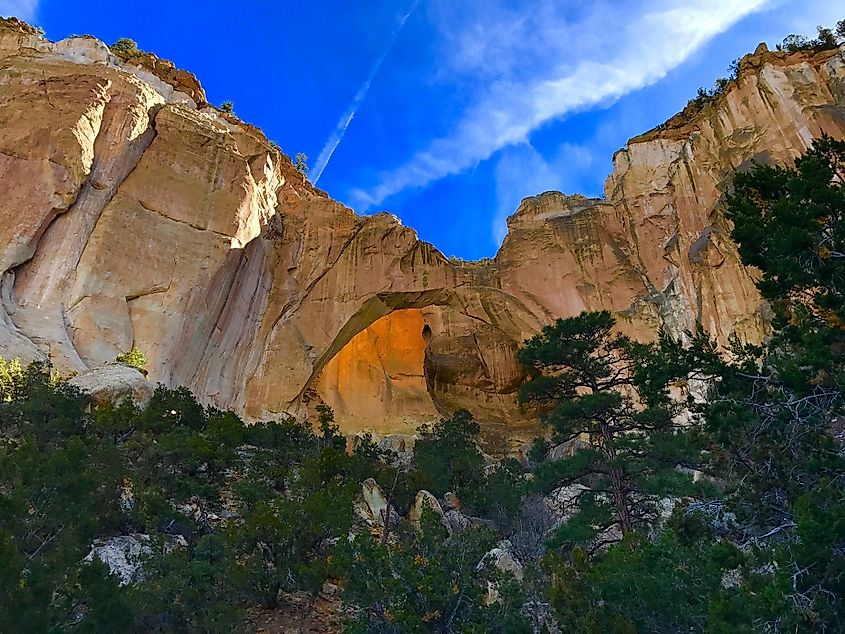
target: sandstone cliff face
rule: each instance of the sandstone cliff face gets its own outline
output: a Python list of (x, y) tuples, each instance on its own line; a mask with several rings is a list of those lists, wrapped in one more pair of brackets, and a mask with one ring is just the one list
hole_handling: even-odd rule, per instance
[(301, 413), (321, 401), (331, 404), (347, 430), (407, 431), (419, 422), (459, 407), (470, 407), (483, 421), (520, 425), (514, 394), (523, 376), (515, 358), (519, 343), (557, 317), (605, 307), (618, 313), (623, 330), (645, 338), (661, 323), (677, 333), (699, 321), (723, 341), (733, 332), (757, 340), (765, 333), (765, 312), (753, 284), (753, 272), (741, 267), (719, 207), (729, 174), (755, 160), (790, 161), (823, 132), (845, 138), (845, 49), (817, 54), (782, 55), (761, 51), (743, 61), (741, 74), (721, 98), (693, 117), (677, 117), (618, 151), (603, 200), (550, 192), (526, 200), (509, 220), (509, 234), (495, 260), (454, 264), (388, 213), (361, 218), (309, 184), (259, 130), (205, 104), (201, 86), (188, 74), (148, 57), (120, 60), (96, 39), (84, 37), (50, 43), (19, 23), (0, 22), (0, 177), (6, 189), (0, 203), (0, 355), (48, 360), (62, 371), (81, 371), (107, 363), (135, 344), (149, 357), (150, 380), (189, 387), (208, 402), (254, 419)]

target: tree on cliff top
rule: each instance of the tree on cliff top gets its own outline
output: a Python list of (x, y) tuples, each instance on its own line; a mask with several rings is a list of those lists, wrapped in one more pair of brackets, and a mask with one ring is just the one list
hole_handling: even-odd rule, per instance
[(307, 154), (302, 152), (298, 152), (294, 158), (294, 165), (296, 170), (303, 174), (307, 174), (309, 170), (308, 163), (307, 165), (308, 158)]
[(121, 38), (109, 47), (111, 51), (123, 59), (126, 59), (140, 55), (142, 52), (138, 47), (137, 42), (129, 38)]

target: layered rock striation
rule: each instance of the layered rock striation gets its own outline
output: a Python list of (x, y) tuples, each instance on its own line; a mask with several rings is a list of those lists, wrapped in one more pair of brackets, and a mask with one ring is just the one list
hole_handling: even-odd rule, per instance
[(759, 161), (790, 162), (822, 133), (845, 138), (845, 48), (818, 53), (772, 53), (762, 49), (742, 60), (740, 76), (700, 112), (685, 112), (617, 152), (602, 200), (550, 192), (526, 199), (508, 222), (509, 233), (494, 260), (452, 262), (387, 213), (361, 217), (312, 186), (258, 129), (206, 104), (200, 84), (189, 74), (148, 56), (120, 59), (95, 38), (75, 37), (52, 44), (21, 22), (0, 21), (0, 178), (5, 185), (0, 211), (0, 356), (47, 360), (60, 370), (81, 372), (104, 365), (135, 345), (148, 356), (150, 380), (189, 387), (209, 403), (255, 419), (301, 414), (320, 401), (330, 404), (347, 430), (406, 431), (418, 422), (464, 406), (482, 420), (519, 425), (514, 393), (524, 377), (515, 357), (520, 342), (557, 317), (604, 307), (617, 313), (624, 331), (646, 338), (661, 324), (677, 334), (699, 322), (724, 342), (733, 333), (753, 341), (765, 336), (766, 312), (754, 286), (754, 273), (741, 265), (720, 207), (731, 173)]

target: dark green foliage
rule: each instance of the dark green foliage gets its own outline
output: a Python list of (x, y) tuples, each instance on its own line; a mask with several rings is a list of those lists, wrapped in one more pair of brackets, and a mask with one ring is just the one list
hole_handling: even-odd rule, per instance
[(808, 37), (797, 34), (790, 34), (784, 38), (783, 42), (777, 46), (778, 50), (783, 50), (789, 52), (794, 52), (807, 49), (812, 48), (812, 42)]
[(308, 158), (307, 154), (302, 152), (298, 152), (294, 158), (294, 165), (297, 171), (303, 174), (307, 174), (309, 168), (307, 164)]
[(460, 410), (451, 417), (420, 428), (419, 437), (414, 446), (413, 468), (409, 478), (408, 492), (412, 495), (424, 488), (440, 498), (447, 492), (454, 492), (467, 508), (480, 515), (493, 516), (502, 521), (516, 512), (523, 491), (522, 468), (516, 460), (503, 461), (494, 468), (486, 469), (484, 455), (476, 444), (481, 428), (468, 411)]
[[(340, 574), (346, 581), (344, 598), (354, 609), (355, 617), (346, 630), (351, 633), (476, 632), (527, 633), (532, 630), (519, 612), (522, 605), (522, 596), (519, 586), (512, 577), (504, 575), (490, 566), (477, 570), (478, 564), (497, 541), (496, 533), (487, 528), (471, 528), (450, 537), (434, 512), (426, 511), (423, 515), (419, 532), (409, 528), (401, 533), (395, 544), (384, 544), (365, 534), (341, 545), (335, 564)], [(503, 601), (485, 605), (488, 580), (498, 582)]]
[(742, 529), (734, 539), (752, 547), (752, 561), (739, 592), (746, 611), (754, 616), (754, 627), (771, 627), (774, 622), (788, 631), (837, 631), (845, 627), (843, 593), (845, 527), (842, 510), (845, 503), (845, 456), (831, 432), (843, 405), (845, 330), (845, 269), (843, 221), (845, 199), (842, 184), (845, 143), (822, 137), (794, 168), (758, 167), (746, 174), (738, 174), (727, 206), (743, 260), (760, 268), (763, 274), (758, 286), (775, 311), (775, 332), (765, 348), (736, 347), (736, 360), (723, 366), (711, 400), (704, 408), (706, 430), (713, 442), (713, 470), (733, 486), (726, 500)]
[(234, 114), (234, 105), (231, 100), (227, 100), (222, 102), (219, 109), (223, 112), (229, 114)]
[(729, 78), (719, 77), (714, 81), (713, 87), (709, 90), (699, 86), (696, 96), (687, 103), (686, 109), (690, 110), (694, 113), (703, 110), (706, 105), (714, 101), (725, 92), (730, 82), (734, 77)]
[[(277, 455), (269, 467), (276, 486), (263, 486), (255, 481), (255, 476), (267, 480), (264, 470), (252, 475), (243, 488), (249, 490), (258, 484), (260, 495), (252, 491), (246, 501), (237, 511), (243, 520), (231, 537), (239, 554), (235, 569), (229, 572), (266, 606), (275, 605), (279, 592), (303, 589), (313, 592), (318, 591), (327, 575), (326, 558), (331, 551), (330, 540), (347, 534), (352, 526), (353, 519), (352, 502), (360, 487), (363, 474), (372, 468), (361, 460), (361, 451), (349, 456), (345, 450), (346, 439), (338, 433), (330, 409), (321, 410), (320, 421), (322, 436), (308, 438), (309, 442), (290, 446), (300, 455), (287, 455), (285, 462), (296, 472), (279, 479)], [(262, 460), (257, 454), (252, 463)]]
[(441, 420), (435, 424), (419, 428), (419, 438), (415, 443), (414, 465), (419, 472), (420, 488), (428, 489), (437, 496), (441, 496), (450, 490), (469, 503), (473, 503), (483, 494), (484, 468), (484, 457), (475, 442), (481, 428), (468, 411), (462, 409), (450, 418)]
[(837, 37), (833, 29), (821, 26), (817, 26), (817, 37), (814, 43), (816, 48), (824, 50), (837, 48), (838, 44), (837, 41)]
[[(692, 430), (707, 459), (698, 465), (712, 480), (713, 486), (677, 507), (672, 518), (650, 541), (632, 533), (623, 542), (590, 557), (578, 552), (549, 562), (553, 577), (552, 602), (563, 627), (583, 632), (770, 631), (829, 632), (845, 629), (845, 510), (845, 464), (841, 443), (830, 434), (842, 406), (843, 346), (842, 297), (842, 215), (845, 209), (841, 181), (843, 144), (822, 138), (793, 168), (757, 167), (747, 174), (738, 174), (727, 206), (743, 260), (763, 271), (759, 289), (775, 309), (774, 333), (766, 346), (734, 345), (730, 359), (723, 358), (700, 331), (684, 346), (663, 337), (655, 354), (661, 363), (644, 365), (639, 384), (656, 386), (679, 372), (710, 379), (708, 400), (698, 407)], [(600, 508), (587, 496), (580, 515), (564, 527), (572, 534), (602, 520)], [(578, 461), (590, 464), (594, 458), (583, 450), (572, 465), (558, 467), (564, 475), (579, 470)]]
[(777, 50), (789, 52), (795, 52), (805, 50), (814, 50), (819, 51), (833, 49), (838, 47), (842, 40), (845, 40), (845, 21), (839, 21), (834, 28), (830, 28), (822, 26), (817, 26), (817, 34), (816, 38), (812, 39), (803, 35), (791, 34), (784, 38), (783, 42), (777, 46)]
[(44, 631), (73, 619), (76, 606), (90, 594), (111, 593), (113, 589), (104, 577), (102, 567), (80, 565), (92, 538), (102, 530), (117, 530), (121, 522), (118, 511), (119, 484), (123, 472), (119, 457), (112, 446), (87, 442), (81, 397), (66, 385), (52, 385), (40, 366), (32, 365), (15, 380), (15, 389), (6, 392), (6, 401), (0, 403), (0, 571), (0, 631), (22, 631), (23, 623), (28, 623), (27, 631)]
[(810, 381), (824, 380), (817, 372), (829, 373), (831, 354), (840, 355), (845, 323), (845, 190), (841, 185), (845, 172), (845, 142), (822, 137), (806, 155), (797, 161), (794, 169), (761, 166), (747, 174), (737, 174), (733, 193), (728, 202), (729, 217), (734, 223), (733, 237), (739, 244), (743, 260), (764, 272), (759, 287), (765, 298), (771, 301), (776, 313), (776, 327), (792, 346), (800, 342), (805, 354), (801, 354), (801, 363), (807, 363), (811, 371), (793, 372), (795, 380)]
[(702, 632), (715, 625), (710, 617), (711, 603), (717, 603), (723, 594), (721, 583), (725, 573), (737, 567), (741, 558), (736, 548), (729, 544), (702, 539), (685, 542), (672, 529), (664, 531), (654, 542), (632, 533), (593, 561), (580, 549), (569, 559), (551, 558), (548, 563), (552, 576), (551, 600), (563, 631), (589, 634), (653, 632)]
[[(349, 596), (360, 602), (357, 616), (372, 614), (370, 593), (390, 595), (399, 622), (423, 632), (437, 623), (467, 626), (462, 631), (522, 631), (519, 589), (503, 579), (509, 601), (485, 607), (486, 580), (499, 574), (475, 572), (477, 564), (498, 538), (491, 529), (472, 529), (446, 540), (443, 525), (427, 517), (423, 535), (402, 524), (397, 548), (358, 536), (354, 559), (343, 559), (353, 544), (346, 539), (354, 527), (353, 503), (365, 478), (374, 477), (386, 487), (400, 478), (370, 437), (364, 437), (351, 455), (329, 408), (319, 407), (316, 428), (292, 421), (245, 426), (234, 414), (201, 406), (188, 390), (158, 387), (149, 406), (141, 412), (128, 403), (86, 412), (79, 394), (35, 365), (27, 369), (2, 361), (0, 368), (0, 587), (0, 631), (48, 632), (72, 626), (81, 631), (223, 632), (244, 630), (247, 606), (275, 607), (282, 593), (300, 591), (316, 594), (330, 574), (348, 574)], [(481, 511), (511, 513), (520, 505), (521, 468), (511, 461), (485, 475), (483, 457), (475, 443), (478, 424), (464, 413), (425, 430), (418, 469), (431, 468), (438, 487), (463, 492)], [(94, 540), (133, 534), (149, 535), (149, 552), (142, 553), (143, 580), (123, 587), (98, 560), (83, 562)], [(373, 577), (384, 567), (410, 574), (405, 581)], [(407, 584), (420, 583), (413, 601), (403, 599)], [(416, 470), (412, 478), (425, 479), (424, 471)], [(340, 570), (337, 559), (353, 563)], [(478, 495), (475, 486), (491, 496)]]
[[(350, 456), (328, 409), (320, 411), (319, 432), (296, 422), (264, 423), (246, 427), (234, 414), (200, 406), (188, 390), (158, 388), (149, 407), (139, 412), (130, 403), (86, 413), (81, 397), (65, 383), (53, 379), (37, 365), (24, 370), (4, 362), (0, 366), (0, 593), (0, 632), (41, 632), (74, 626), (82, 631), (230, 631), (243, 621), (244, 607), (257, 604), (274, 605), (280, 591), (318, 590), (327, 573), (327, 557), (336, 538), (347, 535), (353, 520), (352, 505), (363, 478), (385, 469), (380, 452), (367, 440)], [(94, 540), (135, 533), (149, 534), (151, 551), (143, 556), (144, 582), (121, 588), (100, 562), (83, 563)], [(186, 540), (187, 547), (179, 546), (175, 537)]]
[(577, 485), (584, 488), (579, 515), (558, 530), (555, 543), (585, 543), (615, 528), (623, 534), (653, 523), (657, 511), (655, 504), (661, 496), (691, 490), (690, 478), (675, 467), (690, 461), (694, 455), (688, 446), (686, 436), (674, 421), (677, 408), (668, 397), (668, 384), (678, 369), (668, 354), (660, 355), (658, 347), (634, 343), (613, 331), (615, 322), (608, 312), (598, 312), (559, 320), (525, 343), (519, 354), (521, 362), (532, 370), (530, 378), (520, 389), (520, 401), (536, 407), (551, 430), (554, 444), (579, 442), (584, 445), (571, 458), (541, 463), (536, 472), (537, 485), (548, 491), (561, 486)]
[[(598, 313), (558, 322), (526, 345), (521, 357), (538, 372), (522, 389), (522, 399), (543, 403), (556, 443), (586, 432), (591, 441), (567, 460), (539, 463), (534, 478), (548, 489), (562, 482), (584, 484), (578, 513), (560, 528), (550, 544), (555, 547), (588, 541), (599, 527), (617, 519), (618, 511), (594, 491), (595, 473), (606, 474), (614, 464), (608, 452), (592, 439), (602, 436), (596, 425), (619, 415), (642, 422), (637, 434), (620, 438), (617, 453), (631, 452), (615, 465), (626, 472), (643, 468), (650, 477), (636, 490), (644, 495), (684, 490), (661, 465), (693, 466), (703, 471), (709, 487), (688, 488), (669, 523), (653, 525), (654, 533), (628, 532), (622, 542), (601, 551), (564, 550), (546, 559), (553, 607), (565, 632), (777, 631), (825, 632), (845, 629), (845, 511), (845, 461), (840, 443), (831, 434), (841, 412), (845, 342), (843, 228), (843, 143), (823, 137), (793, 168), (759, 167), (738, 176), (727, 202), (742, 260), (761, 269), (760, 291), (774, 308), (774, 332), (766, 346), (734, 345), (730, 358), (723, 357), (703, 332), (689, 333), (685, 345), (662, 335), (655, 346), (637, 346), (611, 334), (612, 320)], [(693, 407), (695, 415), (683, 433), (668, 433), (665, 385), (682, 377), (707, 380), (707, 402)], [(625, 388), (639, 397), (634, 413), (625, 410), (626, 394), (611, 393), (595, 380), (630, 376)], [(532, 452), (533, 460), (541, 458), (547, 449), (539, 443)]]
[(731, 63), (728, 67), (729, 76), (728, 81), (737, 79), (739, 75), (741, 63), (741, 60), (738, 58), (731, 62)]

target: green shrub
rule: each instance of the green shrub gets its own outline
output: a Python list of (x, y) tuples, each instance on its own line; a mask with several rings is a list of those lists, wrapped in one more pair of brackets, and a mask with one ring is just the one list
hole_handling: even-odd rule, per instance
[(12, 400), (22, 387), (25, 379), (25, 373), (18, 359), (7, 361), (2, 357), (0, 357), (0, 402)]
[(125, 353), (119, 354), (115, 359), (116, 362), (130, 365), (142, 370), (146, 367), (147, 361), (146, 357), (138, 348), (133, 346), (131, 350)]
[(137, 42), (129, 38), (121, 38), (110, 46), (110, 50), (115, 54), (124, 59), (130, 58), (142, 54), (142, 52), (138, 47)]

